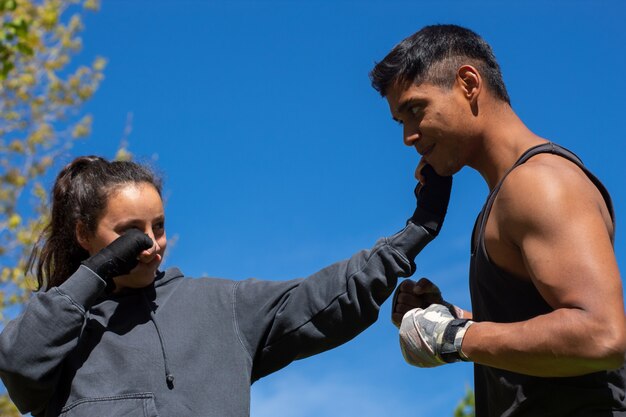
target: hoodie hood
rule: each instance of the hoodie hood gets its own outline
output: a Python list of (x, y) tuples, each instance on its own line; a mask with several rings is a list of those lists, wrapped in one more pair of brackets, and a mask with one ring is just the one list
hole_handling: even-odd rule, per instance
[(178, 278), (183, 278), (183, 273), (176, 267), (166, 269), (165, 271), (157, 271), (156, 278), (155, 276), (154, 287), (158, 287), (166, 285), (174, 280)]

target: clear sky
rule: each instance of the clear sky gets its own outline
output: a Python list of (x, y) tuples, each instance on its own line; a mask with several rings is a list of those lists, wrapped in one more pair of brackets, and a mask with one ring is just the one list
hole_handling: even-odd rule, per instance
[[(492, 46), (502, 68), (514, 109), (534, 132), (574, 150), (611, 190), (618, 218), (616, 250), (621, 267), (626, 261), (625, 241), (620, 221), (626, 216), (626, 193), (624, 186), (626, 67), (626, 5), (622, 0), (514, 1), (239, 1), (103, 0), (101, 12), (86, 16), (83, 53), (77, 58), (87, 63), (98, 54), (109, 59), (105, 81), (87, 108), (96, 118), (91, 138), (74, 146), (71, 156), (93, 153), (113, 157), (131, 114), (130, 149), (140, 161), (153, 161), (165, 177), (167, 232), (177, 239), (165, 264), (179, 267), (189, 276), (205, 275), (237, 279), (252, 277), (276, 280), (305, 276), (374, 244), (377, 238), (399, 231), (413, 210), (414, 169), (419, 159), (415, 151), (402, 145), (401, 128), (391, 120), (385, 101), (369, 86), (368, 71), (398, 42), (429, 23), (455, 23), (477, 30)], [(412, 368), (402, 360), (387, 302), (381, 312), (380, 320), (356, 339), (337, 349), (297, 363), (253, 385), (252, 417), (354, 416), (437, 417), (449, 415), (473, 378), (470, 364), (456, 364), (429, 370)], [(488, 191), (480, 175), (466, 168), (456, 175), (448, 217), (440, 237), (419, 255), (417, 277), (426, 276), (439, 284), (447, 300), (469, 309), (468, 285), (469, 233)]]

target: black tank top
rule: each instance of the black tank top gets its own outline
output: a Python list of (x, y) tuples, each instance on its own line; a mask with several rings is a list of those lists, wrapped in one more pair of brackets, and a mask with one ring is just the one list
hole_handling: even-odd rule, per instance
[[(475, 395), (476, 417), (511, 417), (516, 416), (545, 417), (611, 417), (615, 416), (626, 417), (626, 366), (616, 371), (601, 372), (575, 377), (548, 378), (529, 376), (475, 364)], [(585, 168), (579, 158), (571, 152), (553, 143), (547, 143), (528, 149), (491, 191), (483, 208), (477, 219), (472, 236), (472, 253), (470, 265), (470, 289), (474, 321), (488, 321), (504, 323), (523, 321), (553, 311), (531, 282), (521, 280), (492, 264), (486, 251), (484, 239), (485, 226), (495, 199), (508, 173), (535, 155), (542, 153), (551, 153), (565, 158), (578, 165), (601, 192), (614, 223), (613, 206), (608, 192), (598, 179)]]

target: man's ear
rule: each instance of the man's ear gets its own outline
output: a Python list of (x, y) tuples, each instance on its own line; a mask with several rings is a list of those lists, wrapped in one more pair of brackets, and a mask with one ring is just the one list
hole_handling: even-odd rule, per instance
[(482, 78), (476, 68), (470, 65), (462, 65), (457, 71), (457, 82), (462, 90), (464, 95), (470, 102), (475, 103), (482, 90)]
[(78, 242), (80, 246), (88, 252), (91, 253), (91, 246), (89, 238), (89, 233), (86, 226), (82, 222), (78, 221), (76, 225), (75, 235)]

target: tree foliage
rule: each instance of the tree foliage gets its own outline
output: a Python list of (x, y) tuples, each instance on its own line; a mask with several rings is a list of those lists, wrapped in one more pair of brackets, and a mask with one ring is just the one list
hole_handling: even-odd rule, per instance
[(475, 417), (475, 401), (473, 389), (467, 388), (465, 396), (462, 398), (456, 408), (455, 408), (453, 416), (456, 417)]
[[(80, 34), (83, 29), (82, 17), (85, 10), (98, 10), (98, 0), (0, 0), (0, 321), (14, 315), (29, 297), (35, 286), (35, 281), (25, 273), (25, 268), (29, 255), (48, 217), (47, 205), (48, 197), (43, 182), (56, 160), (72, 146), (73, 141), (85, 137), (90, 133), (92, 117), (81, 113), (82, 104), (93, 95), (102, 79), (106, 61), (98, 56), (89, 66), (72, 64), (72, 58), (80, 51), (82, 44)], [(0, 397), (0, 416), (19, 415), (6, 397)]]

